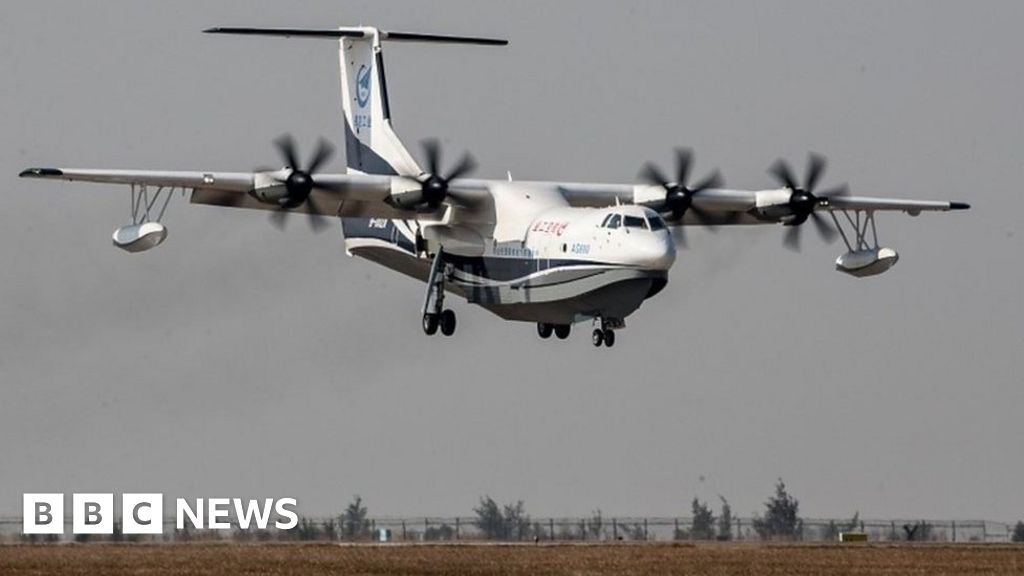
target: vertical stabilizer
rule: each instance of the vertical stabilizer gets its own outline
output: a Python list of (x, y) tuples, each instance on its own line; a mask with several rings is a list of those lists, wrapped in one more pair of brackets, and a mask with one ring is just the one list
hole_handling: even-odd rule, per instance
[(363, 36), (341, 37), (340, 42), (340, 55), (342, 96), (345, 128), (347, 164), (350, 171), (359, 173), (419, 176), (422, 171), (394, 131), (391, 123), (380, 31), (374, 28), (362, 28)]

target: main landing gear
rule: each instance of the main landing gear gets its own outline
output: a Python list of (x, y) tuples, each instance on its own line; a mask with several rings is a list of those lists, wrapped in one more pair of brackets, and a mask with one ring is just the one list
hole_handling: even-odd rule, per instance
[(444, 309), (444, 286), (445, 278), (444, 265), (442, 259), (442, 252), (440, 249), (435, 256), (427, 283), (427, 293), (423, 307), (422, 326), (425, 334), (433, 336), (439, 329), (444, 336), (452, 336), (455, 332), (457, 323), (455, 313), (449, 309)]
[(440, 314), (431, 312), (423, 314), (423, 329), (426, 335), (435, 335), (440, 328), (441, 333), (446, 336), (452, 336), (456, 328), (456, 318), (455, 313), (451, 310), (443, 310)]
[[(592, 334), (592, 342), (595, 347), (613, 347), (616, 341), (616, 335), (615, 330), (625, 327), (624, 321), (613, 319), (595, 318), (595, 325), (600, 327), (595, 328)], [(548, 339), (553, 335), (562, 340), (568, 338), (571, 332), (571, 324), (564, 324), (537, 323), (537, 329), (538, 335), (543, 339)]]

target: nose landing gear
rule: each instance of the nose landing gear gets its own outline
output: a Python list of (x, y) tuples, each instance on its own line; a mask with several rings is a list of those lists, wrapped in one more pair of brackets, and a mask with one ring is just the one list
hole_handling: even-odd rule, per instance
[(592, 334), (592, 342), (595, 347), (600, 347), (603, 345), (610, 348), (614, 346), (616, 338), (614, 330), (609, 329), (595, 329)]
[(594, 330), (592, 334), (592, 342), (595, 347), (601, 347), (602, 345), (609, 348), (614, 346), (616, 339), (616, 335), (615, 330), (624, 327), (624, 322), (615, 319), (595, 318), (595, 325), (599, 325)]

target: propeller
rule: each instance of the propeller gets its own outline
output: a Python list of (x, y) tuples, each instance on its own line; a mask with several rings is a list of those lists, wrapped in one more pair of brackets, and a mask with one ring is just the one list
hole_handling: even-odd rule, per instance
[(791, 250), (799, 251), (801, 242), (801, 225), (810, 219), (823, 240), (830, 243), (835, 240), (837, 232), (825, 218), (814, 210), (824, 199), (847, 194), (848, 189), (845, 184), (815, 194), (815, 190), (827, 166), (827, 159), (820, 155), (811, 152), (808, 159), (803, 186), (797, 182), (790, 167), (784, 160), (780, 159), (768, 170), (782, 184), (792, 192), (788, 204), (792, 217), (783, 224), (790, 227), (784, 238), (784, 245)]
[(420, 177), (424, 202), (431, 208), (435, 208), (443, 202), (448, 194), (450, 182), (468, 175), (476, 169), (477, 164), (472, 155), (466, 152), (457, 165), (445, 174), (442, 173), (442, 149), (440, 143), (435, 139), (429, 139), (421, 142), (428, 170)]
[(270, 215), (271, 222), (280, 229), (284, 229), (287, 219), (292, 210), (305, 204), (309, 206), (308, 219), (309, 223), (314, 232), (318, 232), (327, 226), (327, 221), (321, 214), (322, 210), (312, 193), (313, 189), (321, 186), (315, 180), (314, 176), (332, 156), (335, 150), (334, 146), (324, 139), (320, 139), (312, 157), (305, 169), (300, 168), (299, 154), (294, 140), (290, 134), (285, 134), (274, 141), (275, 145), (290, 171), (286, 179), (282, 181), (287, 193), (280, 201), (280, 207)]
[[(650, 184), (660, 186), (666, 190), (665, 206), (672, 214), (673, 219), (680, 222), (688, 211), (692, 211), (697, 221), (713, 230), (715, 221), (708, 212), (693, 203), (693, 198), (708, 189), (719, 188), (724, 185), (717, 169), (692, 187), (688, 185), (689, 175), (693, 159), (693, 154), (691, 150), (684, 148), (676, 148), (677, 169), (675, 181), (670, 181), (658, 167), (652, 163), (645, 164), (640, 174), (641, 178)], [(680, 243), (685, 245), (685, 235), (681, 226), (676, 232)]]

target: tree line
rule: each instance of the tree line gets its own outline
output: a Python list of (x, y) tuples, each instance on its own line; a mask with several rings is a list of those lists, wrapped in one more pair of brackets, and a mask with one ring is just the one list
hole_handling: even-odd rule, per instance
[[(408, 526), (402, 521), (402, 533), (388, 536), (405, 540), (448, 541), (466, 537), (494, 541), (589, 540), (649, 540), (647, 521), (606, 520), (599, 508), (587, 518), (575, 521), (535, 520), (527, 513), (525, 503), (521, 500), (501, 505), (488, 495), (480, 498), (472, 519), (456, 519), (453, 525), (445, 521), (433, 524), (426, 520), (422, 526)], [(361, 497), (357, 495), (338, 516), (324, 520), (301, 517), (296, 528), (289, 531), (253, 530), (234, 532), (232, 539), (261, 541), (280, 540), (330, 540), (366, 541), (379, 538), (374, 521), (369, 519), (368, 508)], [(802, 540), (805, 536), (805, 520), (800, 516), (799, 501), (789, 491), (781, 477), (763, 505), (763, 511), (746, 524), (759, 538), (768, 541)], [(727, 499), (720, 495), (717, 514), (710, 504), (695, 497), (690, 503), (689, 525), (676, 524), (673, 534), (675, 540), (731, 540), (738, 536), (740, 523)], [(863, 531), (865, 527), (857, 512), (847, 521), (828, 520), (827, 526), (817, 522), (809, 538), (822, 540), (836, 540), (840, 533)], [(885, 538), (891, 541), (928, 541), (938, 538), (927, 521), (898, 526), (894, 523)], [(187, 529), (175, 531), (174, 540), (219, 539), (222, 535), (207, 531), (191, 531)], [(1024, 522), (1017, 522), (1010, 535), (1011, 541), (1024, 543)], [(141, 537), (121, 535), (120, 526), (115, 526), (115, 535), (97, 540), (136, 541)], [(28, 542), (58, 541), (57, 538), (22, 536)], [(84, 542), (94, 539), (81, 534), (76, 540)], [(465, 533), (467, 521), (475, 530)]]
[[(560, 523), (556, 529), (553, 519), (547, 524), (532, 520), (522, 500), (501, 505), (487, 494), (482, 497), (473, 511), (475, 517), (473, 523), (478, 532), (477, 537), (487, 540), (508, 541), (572, 539), (602, 539), (610, 535), (618, 539), (641, 540), (647, 539), (647, 527), (638, 523), (616, 523), (610, 526), (599, 509), (577, 526)], [(799, 513), (799, 502), (788, 490), (783, 480), (779, 479), (771, 496), (765, 501), (763, 513), (754, 518), (751, 526), (762, 540), (797, 540), (803, 535), (803, 521)], [(304, 518), (300, 520), (296, 535), (298, 539), (307, 540), (340, 538), (350, 540), (369, 539), (374, 536), (366, 507), (360, 497), (356, 496), (339, 518), (318, 523)], [(674, 539), (685, 540), (733, 540), (736, 520), (730, 504), (725, 497), (719, 496), (720, 506), (717, 516), (708, 503), (695, 498), (691, 501), (691, 521), (689, 526), (675, 528)], [(425, 527), (423, 534), (415, 534), (425, 540), (451, 540), (458, 537), (458, 527), (446, 524)], [(828, 531), (837, 535), (842, 531), (853, 531), (858, 525), (858, 514), (849, 521), (830, 525)]]

